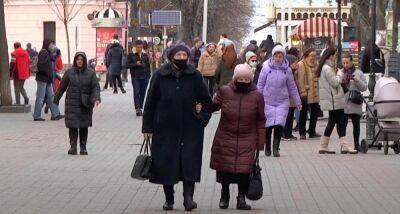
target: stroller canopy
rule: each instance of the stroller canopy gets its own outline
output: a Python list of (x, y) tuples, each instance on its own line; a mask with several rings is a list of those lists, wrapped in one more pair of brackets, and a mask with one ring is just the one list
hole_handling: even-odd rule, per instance
[(378, 114), (378, 118), (391, 118), (396, 117), (396, 118), (400, 117), (400, 84), (395, 78), (389, 77), (381, 77), (377, 82), (375, 88), (374, 100), (374, 104)]

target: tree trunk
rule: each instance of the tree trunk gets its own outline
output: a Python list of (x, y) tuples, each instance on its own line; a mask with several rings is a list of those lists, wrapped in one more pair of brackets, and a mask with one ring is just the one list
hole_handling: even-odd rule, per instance
[(64, 22), (65, 31), (66, 33), (67, 45), (68, 61), (68, 68), (71, 64), (70, 57), (71, 56), (70, 53), (70, 44), (69, 33), (68, 26), (68, 22)]
[(394, 0), (393, 3), (393, 27), (392, 46), (392, 51), (396, 51), (398, 44), (398, 28), (399, 12), (398, 12), (400, 4), (400, 0)]
[(8, 49), (6, 33), (5, 24), (4, 5), (4, 1), (0, 0), (0, 97), (1, 95), (0, 102), (1, 100), (0, 105), (7, 106), (11, 106), (12, 104), (12, 100), (10, 84), (9, 73), (9, 62)]
[(377, 6), (376, 10), (377, 18), (376, 29), (379, 30), (386, 30), (386, 21), (385, 17), (386, 15), (386, 11), (389, 0), (377, 0)]

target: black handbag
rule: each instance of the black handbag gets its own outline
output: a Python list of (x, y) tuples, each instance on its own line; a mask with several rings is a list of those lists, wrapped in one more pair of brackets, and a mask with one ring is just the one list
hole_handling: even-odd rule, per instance
[(261, 199), (263, 195), (263, 189), (261, 171), (262, 170), (261, 167), (259, 165), (259, 149), (257, 149), (253, 172), (250, 175), (249, 185), (248, 190), (246, 196), (249, 200), (255, 201)]
[(356, 90), (350, 90), (349, 93), (349, 101), (355, 104), (360, 105), (363, 103), (363, 97), (360, 91)]
[(131, 173), (131, 177), (135, 179), (142, 180), (146, 180), (151, 178), (151, 174), (150, 170), (152, 162), (151, 153), (150, 155), (151, 150), (150, 147), (151, 145), (150, 140), (144, 140), (141, 147), (139, 155), (137, 157)]

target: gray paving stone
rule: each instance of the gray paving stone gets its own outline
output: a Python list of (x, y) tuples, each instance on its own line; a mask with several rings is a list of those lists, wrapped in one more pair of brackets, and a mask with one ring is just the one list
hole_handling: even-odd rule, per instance
[[(130, 172), (142, 141), (140, 132), (141, 120), (134, 115), (131, 86), (127, 88), (129, 93), (114, 95), (109, 91), (102, 92), (103, 103), (100, 108), (95, 109), (94, 126), (89, 131), (88, 156), (68, 156), (68, 133), (63, 121), (49, 121), (49, 115), (44, 116), (48, 121), (40, 123), (33, 122), (31, 114), (0, 114), (0, 214), (22, 213), (26, 214), (61, 213), (73, 214), (78, 213), (164, 213), (161, 208), (164, 201), (162, 186), (134, 180), (130, 178)], [(265, 157), (261, 154), (261, 161), (264, 190), (264, 195), (261, 200), (249, 203), (255, 209), (247, 213), (363, 213), (400, 213), (400, 157), (391, 151), (389, 156), (383, 155), (383, 151), (371, 151), (367, 154), (349, 155), (317, 155), (319, 140), (314, 140), (282, 142), (281, 158)], [(209, 168), (211, 147), (220, 114), (214, 114), (205, 132), (205, 138), (202, 173), (202, 182), (196, 185), (195, 199), (200, 207), (195, 213), (244, 213), (235, 210), (236, 203), (237, 187), (233, 184), (230, 190), (231, 196), (229, 210), (218, 210), (221, 186), (215, 182), (215, 172)], [(182, 185), (175, 186), (176, 194), (175, 213), (183, 213)], [(30, 100), (34, 101), (35, 84), (32, 79), (26, 83)], [(338, 152), (340, 148), (335, 131), (330, 147)], [(327, 121), (319, 121), (317, 130), (322, 133)], [(365, 136), (365, 124), (362, 124), (362, 132), (361, 136)], [(352, 138), (350, 132), (348, 138)]]

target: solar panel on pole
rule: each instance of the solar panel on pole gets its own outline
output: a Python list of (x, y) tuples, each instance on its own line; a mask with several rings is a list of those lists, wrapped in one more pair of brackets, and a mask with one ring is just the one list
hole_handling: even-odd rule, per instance
[(168, 25), (181, 25), (181, 11), (172, 11), (158, 10), (154, 10), (152, 16), (152, 21), (153, 25), (165, 26)]

